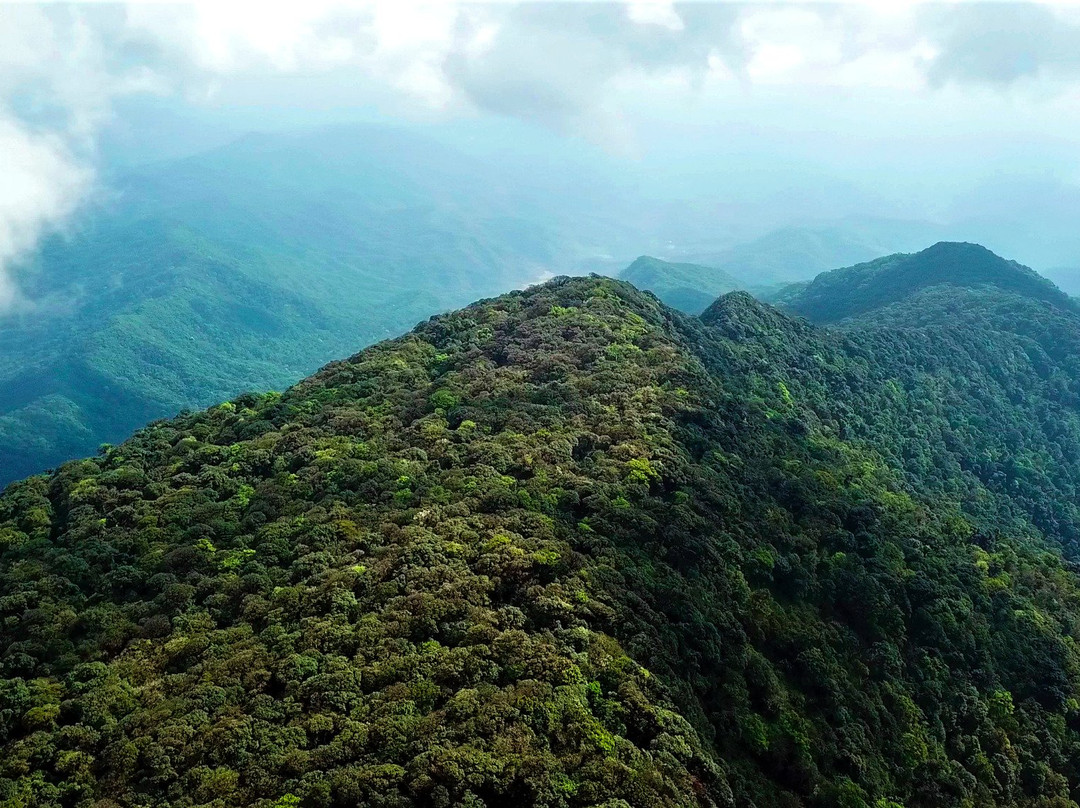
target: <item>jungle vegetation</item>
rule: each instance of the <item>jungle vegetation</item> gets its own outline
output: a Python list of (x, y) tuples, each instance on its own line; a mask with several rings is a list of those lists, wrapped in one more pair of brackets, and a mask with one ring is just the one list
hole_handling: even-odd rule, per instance
[[(124, 443), (10, 486), (0, 499), (0, 806), (22, 806), (552, 806), (714, 806), (888, 808), (999, 806), (1066, 808), (1080, 800), (1080, 523), (1075, 504), (1080, 475), (1080, 320), (1068, 299), (1051, 294), (1008, 261), (988, 261), (979, 271), (893, 293), (898, 280), (884, 269), (826, 312), (839, 325), (825, 329), (734, 291), (697, 317), (682, 314), (624, 282), (598, 277), (556, 280), (428, 320), (409, 334), (335, 363), (281, 394), (250, 395), (146, 427)], [(958, 261), (968, 247), (941, 245), (931, 257)], [(816, 315), (817, 305), (791, 295), (792, 310)]]

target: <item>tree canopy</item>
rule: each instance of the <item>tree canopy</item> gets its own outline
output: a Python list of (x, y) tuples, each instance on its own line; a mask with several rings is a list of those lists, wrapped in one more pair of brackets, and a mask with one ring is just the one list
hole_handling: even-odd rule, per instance
[(249, 396), (145, 428), (124, 444), (10, 486), (0, 499), (0, 806), (22, 806), (665, 806), (1072, 807), (1080, 796), (1080, 592), (1074, 487), (1080, 479), (1075, 341), (1080, 325), (1072, 309), (1010, 289), (935, 289), (915, 306), (826, 332), (734, 292), (694, 319), (617, 280), (559, 279), (430, 320), (409, 334), (332, 365), (280, 395)]

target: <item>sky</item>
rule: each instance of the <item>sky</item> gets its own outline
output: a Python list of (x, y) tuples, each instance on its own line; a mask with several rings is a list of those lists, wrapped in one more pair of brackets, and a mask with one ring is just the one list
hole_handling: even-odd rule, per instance
[(1001, 244), (1030, 253), (1014, 257), (1039, 266), (1080, 260), (1080, 238), (1072, 234), (1080, 200), (1080, 5), (1056, 3), (758, 3), (572, 3), (264, 2), (0, 5), (0, 309), (18, 297), (18, 265), (48, 233), (62, 232), (93, 197), (106, 191), (111, 171), (128, 163), (171, 158), (226, 142), (250, 130), (287, 129), (356, 120), (389, 122), (432, 132), (482, 157), (533, 150), (551, 160), (592, 163), (631, 181), (643, 204), (686, 205), (694, 227), (748, 233), (810, 218), (833, 219), (858, 215), (957, 223), (977, 234), (1018, 233)]

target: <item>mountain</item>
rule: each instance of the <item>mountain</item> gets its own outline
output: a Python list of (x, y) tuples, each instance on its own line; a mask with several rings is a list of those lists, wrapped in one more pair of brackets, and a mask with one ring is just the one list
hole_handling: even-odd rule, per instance
[(943, 285), (971, 288), (987, 287), (1016, 293), (1026, 298), (1067, 307), (1071, 305), (1067, 296), (1051, 282), (1030, 269), (1015, 262), (1006, 260), (977, 244), (941, 242), (916, 254), (887, 256), (874, 261), (824, 273), (810, 283), (782, 296), (787, 308), (818, 323), (826, 323), (866, 314), (873, 310), (910, 299), (919, 292)]
[(619, 277), (640, 289), (653, 292), (668, 305), (690, 314), (700, 314), (721, 294), (740, 288), (740, 283), (723, 271), (710, 267), (687, 263), (672, 263), (648, 256), (640, 256), (620, 273)]
[(402, 333), (429, 315), (578, 267), (625, 237), (622, 227), (591, 212), (608, 208), (594, 196), (572, 193), (553, 170), (529, 183), (507, 166), (496, 169), (413, 132), (378, 126), (349, 126), (292, 135), (252, 135), (212, 151), (173, 162), (131, 168), (109, 180), (110, 191), (65, 235), (50, 239), (18, 273), (31, 308), (0, 317), (0, 484), (96, 450), (98, 444), (120, 440), (145, 421), (216, 402), (247, 390), (281, 389), (356, 347)]
[(914, 292), (915, 312), (894, 303), (891, 328), (849, 318), (840, 330), (820, 328), (734, 291), (695, 319), (620, 281), (562, 278), (431, 319), (407, 335), (334, 363), (282, 394), (251, 395), (145, 428), (124, 444), (10, 486), (0, 499), (0, 797), (13, 805), (568, 806), (1072, 806), (1080, 795), (1080, 549), (1075, 491), (1080, 483), (1080, 319), (1037, 287), (939, 286)]
[(872, 219), (850, 219), (823, 224), (786, 226), (718, 252), (691, 256), (691, 260), (717, 268), (736, 279), (740, 287), (759, 292), (769, 292), (782, 285), (810, 280), (822, 272), (836, 268), (870, 260), (888, 254), (926, 244), (941, 228), (930, 223)]

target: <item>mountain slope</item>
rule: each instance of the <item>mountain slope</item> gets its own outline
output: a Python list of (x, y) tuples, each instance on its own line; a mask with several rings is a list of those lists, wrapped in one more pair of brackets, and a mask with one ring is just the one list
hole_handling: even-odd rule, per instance
[(1068, 297), (1050, 282), (1030, 269), (1012, 261), (1001, 258), (980, 245), (967, 243), (940, 242), (916, 254), (887, 256), (867, 263), (823, 273), (792, 295), (785, 295), (784, 303), (787, 308), (818, 323), (833, 322), (906, 300), (922, 290), (941, 285), (964, 287), (989, 287), (1014, 292), (1024, 297), (1069, 306)]
[[(10, 487), (0, 501), (0, 794), (14, 804), (297, 805), (550, 805), (1069, 806), (1080, 794), (1080, 579), (1011, 493), (972, 479), (981, 515), (903, 465), (921, 441), (899, 423), (907, 358), (875, 349), (879, 337), (821, 331), (735, 292), (715, 303), (701, 320), (682, 316), (618, 281), (565, 278), (430, 320), (408, 335), (332, 365), (282, 395), (254, 396), (148, 427), (122, 446)], [(934, 449), (957, 465), (969, 449), (945, 438)], [(1014, 521), (995, 534), (979, 524), (1012, 509)]]
[(840, 433), (871, 441), (915, 484), (961, 505), (985, 530), (1004, 529), (1025, 532), (1025, 521), (1080, 558), (1080, 509), (1077, 505), (1080, 467), (1071, 457), (1080, 449), (1080, 312), (1073, 301), (1035, 273), (973, 244), (941, 244), (913, 256), (899, 256), (826, 274), (789, 298), (788, 308), (835, 327), (833, 334), (812, 330), (815, 337), (790, 353), (787, 360), (801, 372), (820, 375), (825, 367), (840, 371), (826, 396), (838, 404), (833, 419)]
[(721, 294), (740, 288), (740, 283), (721, 270), (696, 264), (667, 262), (648, 256), (641, 256), (620, 273), (619, 277), (640, 289), (651, 291), (668, 305), (690, 314), (700, 314)]
[(573, 268), (590, 255), (609, 252), (606, 239), (623, 231), (590, 211), (606, 209), (594, 199), (563, 189), (570, 200), (552, 204), (542, 181), (511, 180), (482, 163), (404, 130), (357, 125), (294, 135), (254, 135), (196, 157), (133, 169), (112, 181), (112, 192), (65, 236), (47, 242), (19, 274), (27, 297), (36, 303), (29, 312), (0, 317), (0, 472), (0, 485), (121, 439), (150, 418), (172, 415), (184, 407), (205, 406), (247, 390), (281, 389), (358, 346), (402, 333), (429, 315)]

